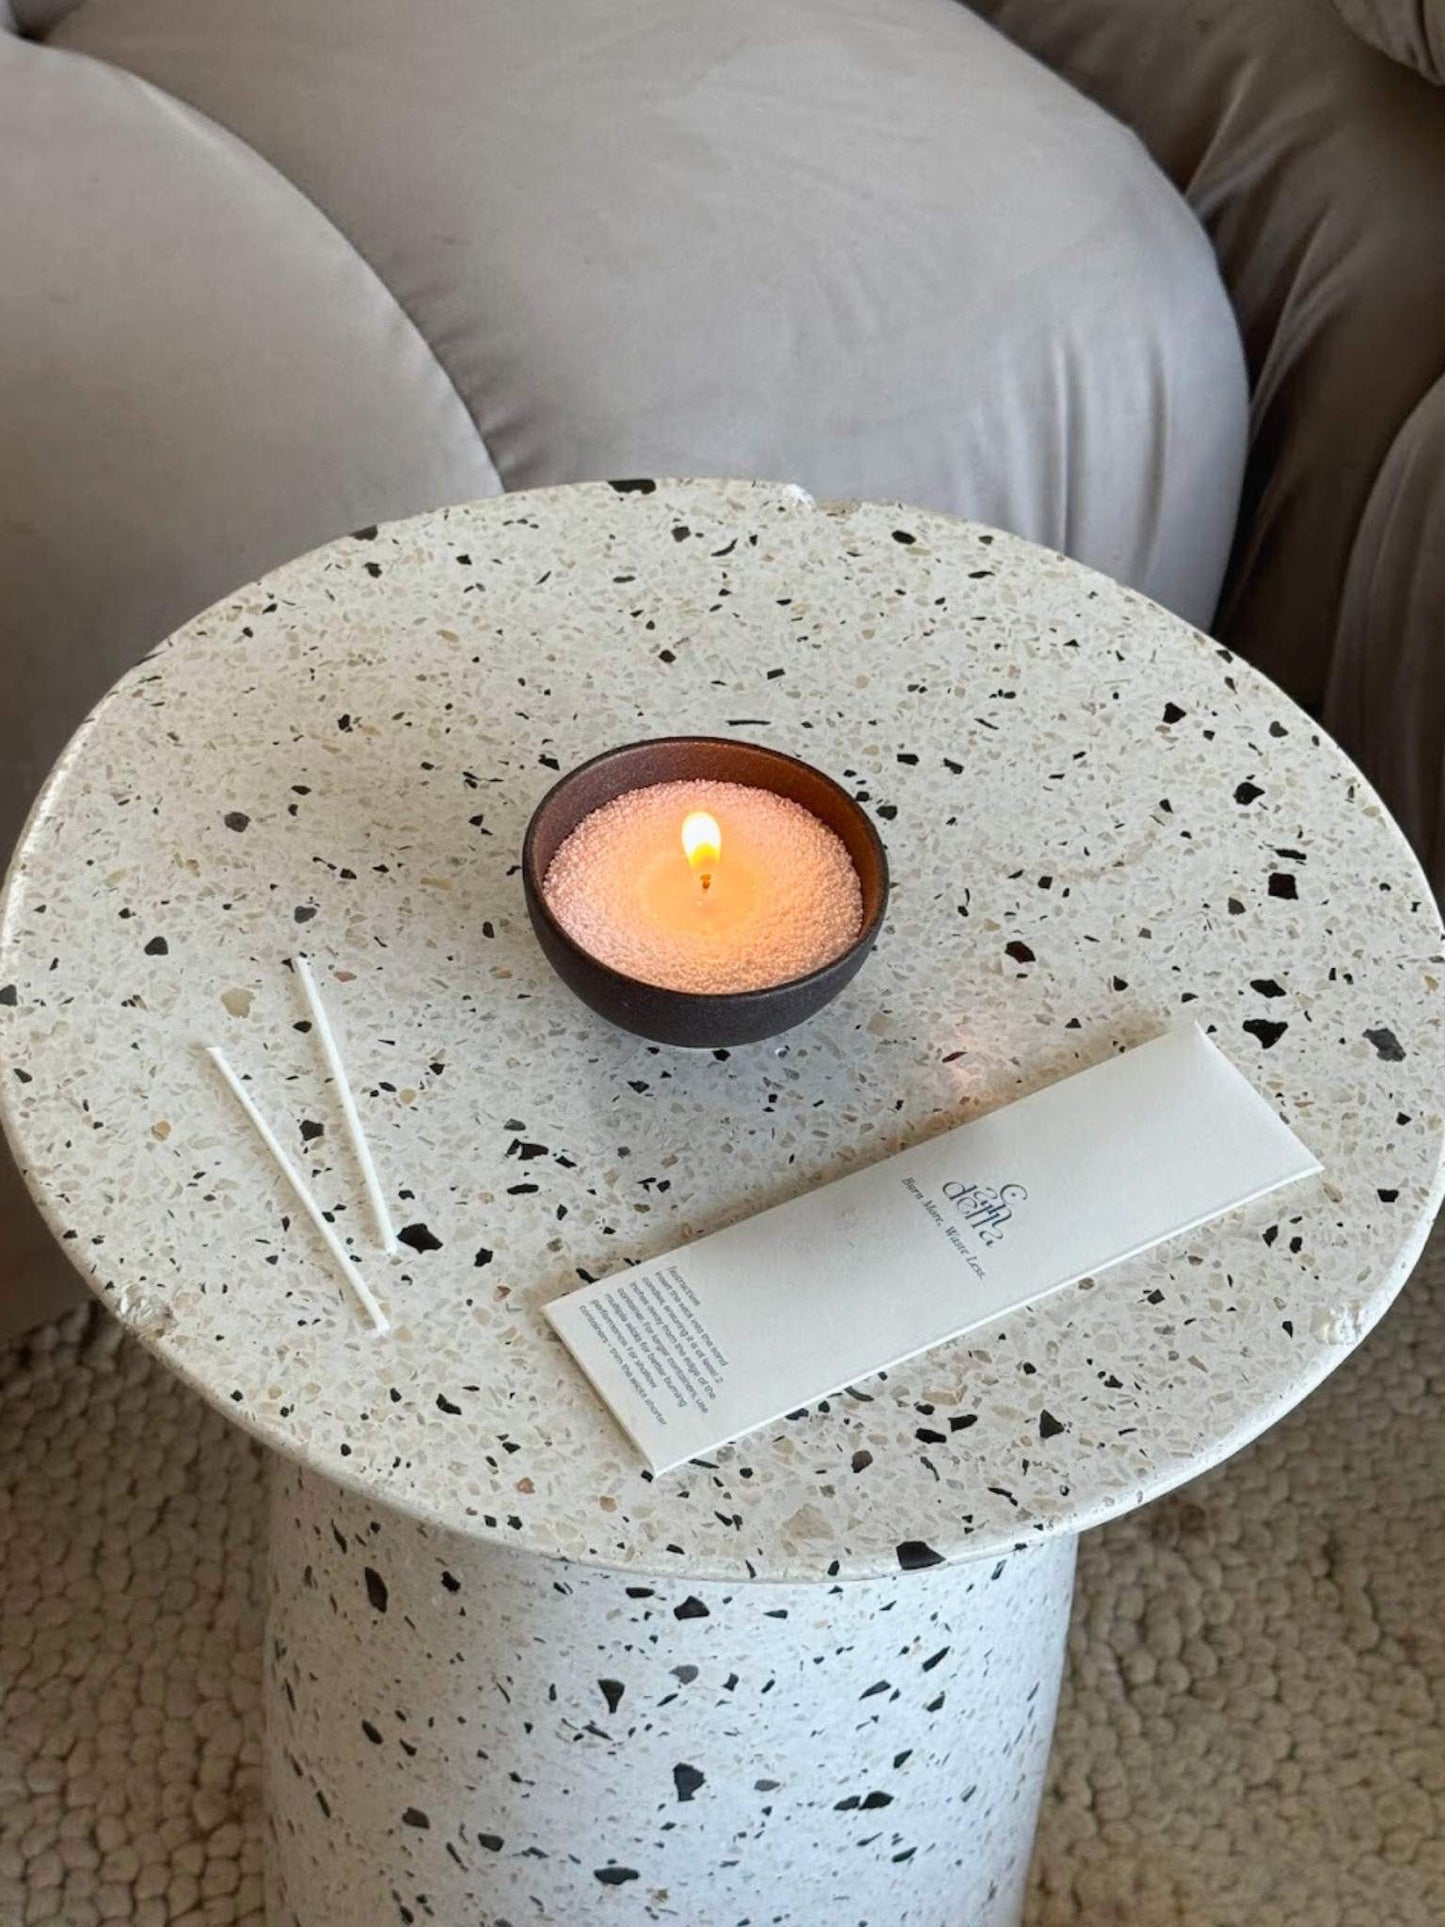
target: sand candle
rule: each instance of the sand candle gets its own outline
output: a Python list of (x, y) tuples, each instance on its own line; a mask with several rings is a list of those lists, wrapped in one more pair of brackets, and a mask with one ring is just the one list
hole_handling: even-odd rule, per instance
[(649, 984), (692, 993), (727, 993), (771, 987), (804, 976), (841, 956), (859, 937), (863, 913), (860, 880), (842, 840), (801, 804), (768, 790), (709, 778), (649, 784), (626, 792), (586, 816), (559, 846), (543, 880), (542, 893), (555, 921), (589, 954), (623, 974)]

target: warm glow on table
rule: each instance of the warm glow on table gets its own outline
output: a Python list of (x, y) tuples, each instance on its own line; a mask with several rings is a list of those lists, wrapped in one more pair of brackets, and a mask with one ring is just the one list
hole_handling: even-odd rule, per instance
[(837, 835), (799, 804), (764, 789), (699, 779), (652, 785), (628, 792), (584, 819), (560, 847), (544, 879), (544, 896), (556, 920), (590, 955), (640, 981), (692, 992), (725, 992), (765, 987), (805, 975), (838, 957), (857, 938), (862, 918), (861, 886), (847, 850)]

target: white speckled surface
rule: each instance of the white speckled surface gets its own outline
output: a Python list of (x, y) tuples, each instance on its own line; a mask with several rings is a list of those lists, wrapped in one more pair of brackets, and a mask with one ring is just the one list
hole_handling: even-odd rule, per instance
[(671, 1583), (538, 1561), (417, 1525), (273, 1459), (267, 1659), (268, 1916), (271, 1927), (396, 1927), (432, 1920), (450, 1927), (682, 1922), (701, 1927), (961, 1927), (1015, 1927), (1020, 1917), (1068, 1630), (1076, 1544), (1062, 1537), (1031, 1553), (842, 1585), (736, 1585), (678, 1577)]
[[(0, 932), (4, 1122), (37, 1197), (104, 1298), (176, 1369), (281, 1452), (416, 1516), (524, 1548), (657, 1574), (794, 1579), (884, 1573), (926, 1556), (967, 1557), (1095, 1522), (1204, 1469), (1291, 1405), (1359, 1340), (1403, 1281), (1439, 1200), (1442, 933), (1423, 879), (1375, 797), (1311, 722), (1241, 663), (1135, 595), (1017, 540), (897, 507), (821, 510), (784, 487), (703, 483), (621, 493), (604, 484), (456, 508), (306, 557), (199, 618), (120, 684), (68, 749), (17, 859)], [(1184, 1012), (1197, 1016), (1325, 1161), (1326, 1179), (1241, 1214), (726, 1450), (714, 1462), (650, 1482), (537, 1314), (547, 1296), (879, 1155), (1147, 1036)], [(515, 864), (526, 817), (557, 771), (612, 743), (676, 729), (741, 733), (801, 754), (868, 794), (889, 848), (895, 900), (877, 953), (834, 1007), (788, 1038), (719, 1058), (661, 1051), (604, 1028), (554, 980), (529, 936)], [(390, 1340), (367, 1335), (196, 1046), (222, 1041), (306, 1163), (398, 1325)], [(285, 958), (302, 942), (317, 960), (398, 1219), (426, 1249), (374, 1255), (361, 1190)]]

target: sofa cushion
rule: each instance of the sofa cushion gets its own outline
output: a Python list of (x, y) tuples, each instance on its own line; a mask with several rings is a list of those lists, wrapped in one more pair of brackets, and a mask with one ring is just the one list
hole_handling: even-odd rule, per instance
[(498, 488), (479, 438), (434, 358), (371, 271), (296, 190), (236, 139), (127, 74), (20, 39), (0, 35), (0, 128), (4, 128), (5, 192), (0, 198), (0, 250), (6, 294), (0, 305), (0, 708), (0, 850), (7, 852), (33, 794), (70, 731), (118, 673), (200, 607), (269, 565), (363, 523)]
[(451, 373), (509, 487), (633, 473), (737, 473), (796, 480), (822, 496), (898, 497), (1003, 522), (1107, 569), (1207, 620), (1234, 512), (1244, 398), (1236, 334), (1202, 234), (1130, 135), (951, 0), (606, 0), (530, 0), (524, 5), (426, 0), (93, 0), (63, 22), (55, 40), (146, 76), (239, 135), (307, 194), (374, 266)]
[(1445, 0), (1334, 0), (1341, 15), (1358, 34), (1378, 50), (1407, 65), (1435, 84), (1445, 83)]

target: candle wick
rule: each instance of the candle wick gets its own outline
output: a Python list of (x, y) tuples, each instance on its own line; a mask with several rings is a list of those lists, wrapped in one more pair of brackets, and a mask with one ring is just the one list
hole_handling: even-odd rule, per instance
[(704, 872), (701, 876), (701, 888), (705, 892), (710, 889), (712, 878), (710, 872)]

